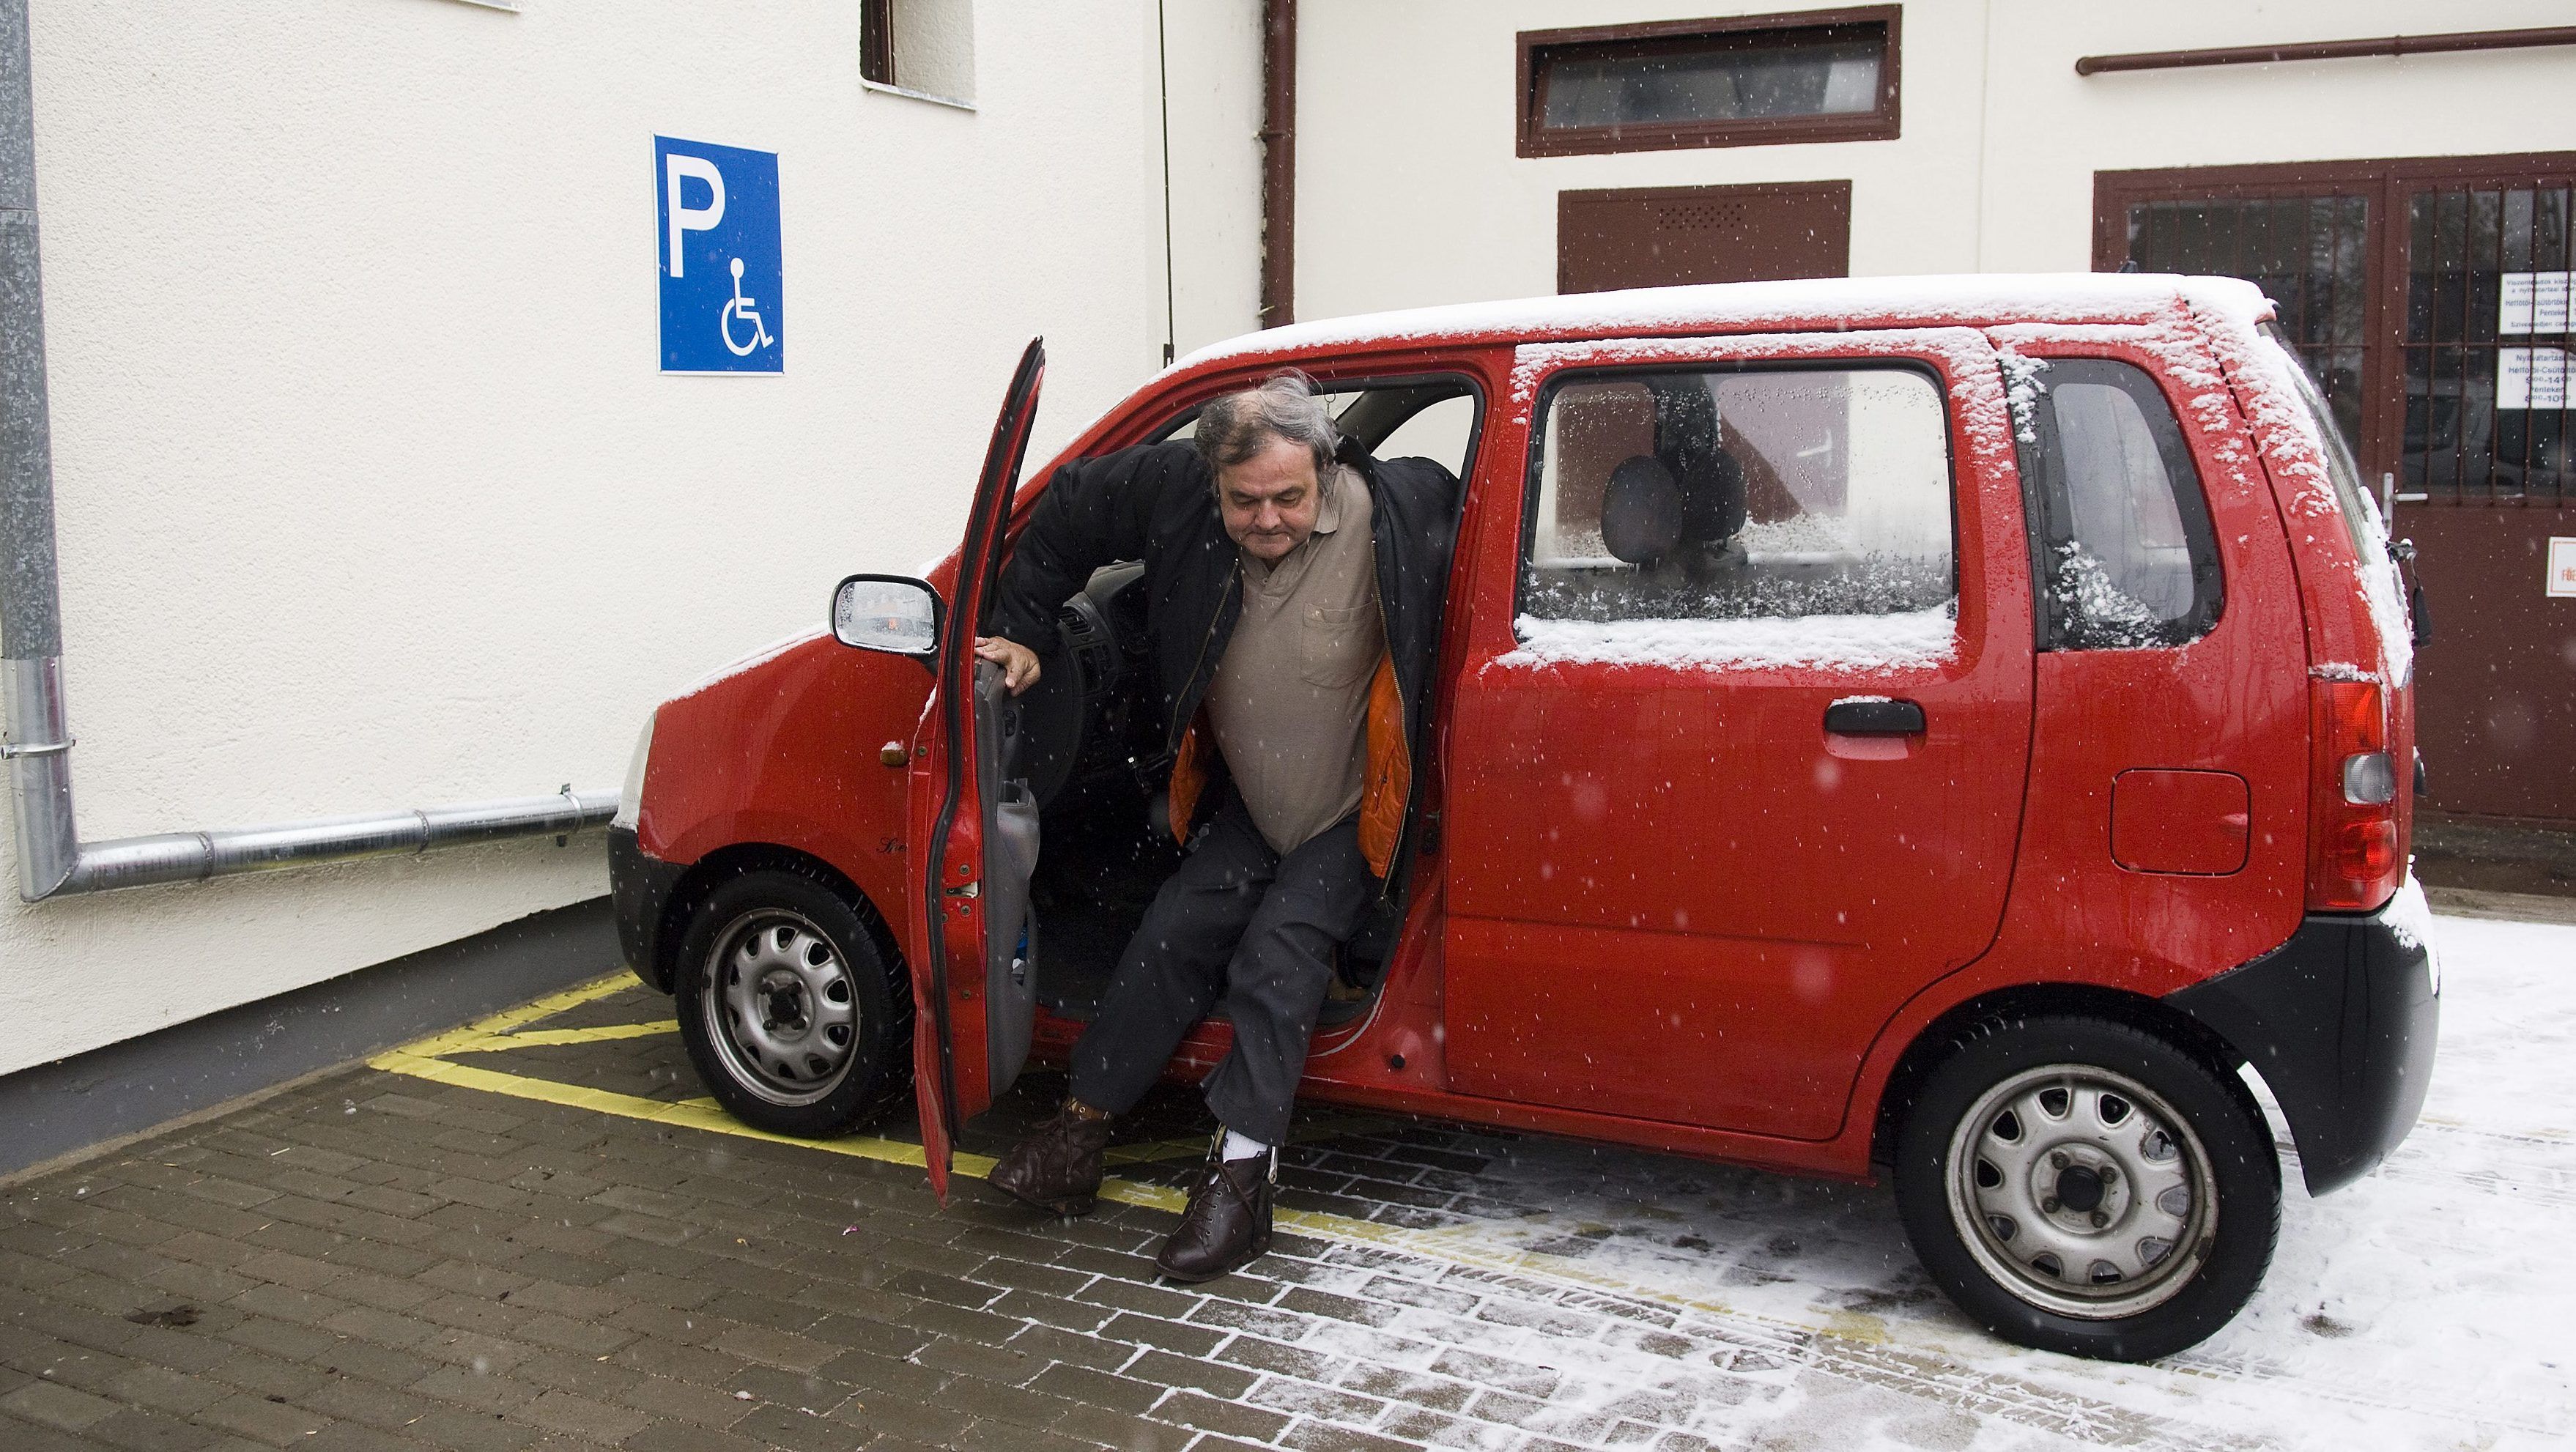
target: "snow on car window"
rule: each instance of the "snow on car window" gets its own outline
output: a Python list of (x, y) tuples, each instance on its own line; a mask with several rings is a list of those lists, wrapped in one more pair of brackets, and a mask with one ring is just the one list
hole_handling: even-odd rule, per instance
[(1923, 610), (1892, 614), (1853, 614), (1705, 619), (1560, 620), (1524, 614), (1515, 621), (1520, 648), (1496, 658), (1505, 667), (1571, 662), (1722, 669), (1780, 668), (1885, 669), (1936, 665), (1956, 657), (1957, 625), (1954, 606), (1948, 603)]
[(1523, 646), (1547, 658), (1668, 659), (1704, 664), (1839, 660), (1890, 662), (1948, 648), (1956, 613), (1950, 463), (1942, 394), (1932, 378), (1910, 368), (1803, 367), (1712, 371), (1660, 370), (1576, 375), (1547, 393), (1520, 603)]

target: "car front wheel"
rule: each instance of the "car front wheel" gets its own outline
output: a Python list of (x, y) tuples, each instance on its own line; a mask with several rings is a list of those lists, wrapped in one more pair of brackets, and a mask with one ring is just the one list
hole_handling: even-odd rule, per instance
[(2168, 1355), (2204, 1340), (2241, 1310), (2263, 1277), (2277, 1237), (2281, 1191), (2278, 1159), (2262, 1113), (2241, 1081), (2173, 1042), (2133, 1026), (2090, 1017), (2054, 1016), (1989, 1021), (1955, 1040), (1921, 1086), (1900, 1131), (1895, 1189), (1908, 1234), (1925, 1268), (1963, 1310), (2002, 1337), (2023, 1345), (2088, 1357), (2133, 1361)]
[(875, 1115), (908, 1082), (911, 1019), (908, 983), (855, 910), (828, 885), (795, 871), (765, 870), (733, 876), (700, 902), (682, 939), (675, 1006), (684, 1044), (703, 1083), (729, 1114), (758, 1129), (801, 1137), (825, 1137), (846, 1132)]

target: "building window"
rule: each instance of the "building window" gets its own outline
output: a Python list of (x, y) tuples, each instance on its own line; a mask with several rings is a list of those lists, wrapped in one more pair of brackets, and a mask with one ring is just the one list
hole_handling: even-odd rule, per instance
[(866, 87), (972, 109), (975, 95), (973, 13), (971, 0), (861, 0), (861, 78)]
[(896, 84), (892, 39), (892, 0), (861, 0), (862, 49), (861, 74), (866, 81), (889, 86)]
[(2571, 360), (2576, 360), (2576, 323), (2569, 302), (2576, 272), (2570, 241), (2571, 191), (2562, 174), (2558, 186), (2452, 184), (2415, 190), (2406, 196), (2406, 306), (2397, 348), (2404, 403), (2398, 487), (2436, 499), (2576, 503), (2576, 458), (2571, 458)]
[(2576, 505), (2576, 413), (2568, 379), (2576, 374), (2576, 323), (2568, 303), (2576, 262), (2576, 152), (2097, 173), (2095, 267), (2236, 276), (2255, 282), (2277, 304), (2281, 335), (2313, 373), (2368, 482), (2404, 503)]
[(2305, 191), (2285, 184), (2279, 194), (2203, 196), (2133, 201), (2124, 210), (2126, 256), (2144, 271), (2235, 276), (2255, 282), (2277, 304), (2286, 339), (2318, 379), (2348, 440), (2363, 437), (2366, 317), (2372, 283), (2367, 270), (2372, 198), (2366, 191), (2327, 183)]
[(1795, 142), (1890, 139), (1898, 136), (1898, 6), (1519, 33), (1519, 155), (1542, 156)]

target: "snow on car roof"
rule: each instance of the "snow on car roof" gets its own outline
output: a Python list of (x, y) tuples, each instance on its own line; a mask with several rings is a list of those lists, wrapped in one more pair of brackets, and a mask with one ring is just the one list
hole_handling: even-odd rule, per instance
[(1878, 324), (2143, 321), (2177, 299), (2249, 327), (2271, 307), (2254, 285), (2235, 279), (2158, 274), (2058, 273), (1827, 279), (1652, 288), (1427, 307), (1291, 324), (1220, 341), (1180, 359), (1171, 372), (1234, 357), (1393, 342), (1425, 342), (1466, 337), (1673, 334), (1862, 319)]

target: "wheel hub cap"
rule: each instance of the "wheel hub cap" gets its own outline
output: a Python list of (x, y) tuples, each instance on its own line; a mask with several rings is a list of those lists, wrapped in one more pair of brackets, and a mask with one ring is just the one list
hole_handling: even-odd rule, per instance
[(2101, 1173), (2084, 1165), (2071, 1165), (2059, 1174), (2056, 1186), (2056, 1197), (2069, 1212), (2089, 1213), (2102, 1203), (2105, 1192), (2105, 1182)]
[(2166, 1300), (2188, 1282), (2215, 1224), (2214, 1174), (2187, 1122), (2143, 1086), (2118, 1073), (2092, 1066), (2060, 1065), (2018, 1073), (1982, 1095), (1954, 1132), (1949, 1173), (1951, 1210), (1980, 1265), (2021, 1299), (2066, 1315), (2102, 1320), (2132, 1315)]
[(831, 940), (800, 914), (774, 908), (745, 914), (718, 937), (700, 1005), (711, 1040), (720, 1050), (739, 1084), (771, 1102), (789, 1106), (813, 1103), (833, 1091), (847, 1071), (857, 1039), (857, 1008), (848, 969)]
[(779, 983), (775, 975), (763, 985), (766, 1001), (766, 1015), (764, 1027), (773, 1031), (799, 1032), (807, 1026), (802, 1006), (803, 993), (800, 986), (792, 981)]

